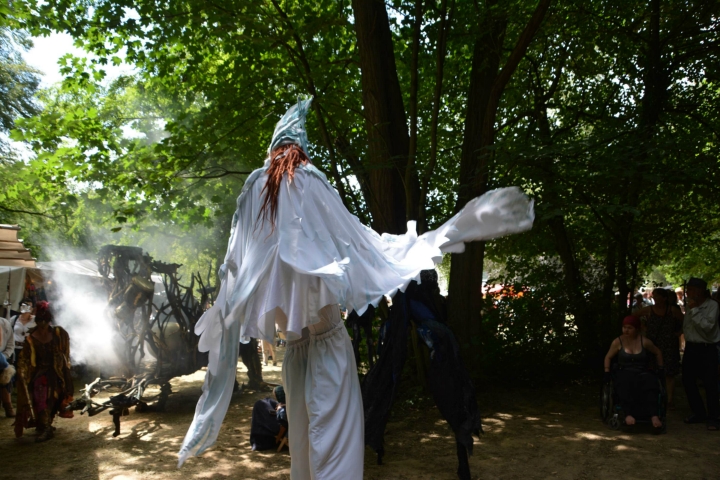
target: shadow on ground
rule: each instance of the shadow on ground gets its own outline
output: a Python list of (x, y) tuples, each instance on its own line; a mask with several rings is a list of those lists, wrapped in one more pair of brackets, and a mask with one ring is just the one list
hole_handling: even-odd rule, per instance
[[(486, 432), (476, 443), (470, 460), (473, 477), (487, 479), (605, 479), (720, 478), (720, 433), (706, 431), (703, 425), (684, 425), (681, 420), (687, 413), (687, 404), (680, 389), (677, 400), (678, 410), (670, 412), (668, 435), (655, 436), (642, 429), (632, 432), (612, 431), (600, 422), (598, 408), (598, 387), (577, 387), (562, 389), (493, 390), (478, 397)], [(173, 380), (173, 391), (164, 413), (132, 413), (122, 420), (122, 434), (114, 439), (111, 418), (107, 413), (90, 418), (78, 415), (72, 420), (58, 419), (56, 439), (43, 444), (35, 444), (31, 434), (18, 443), (13, 437), (11, 419), (0, 418), (0, 479), (98, 479), (106, 480), (154, 479), (289, 479), (290, 458), (287, 453), (252, 452), (249, 443), (250, 415), (254, 402), (270, 394), (266, 392), (247, 392), (234, 396), (217, 445), (200, 457), (189, 459), (181, 470), (177, 470), (177, 452), (192, 418), (196, 402), (200, 395), (204, 370), (193, 375)], [(430, 401), (420, 405), (398, 402), (387, 427), (385, 465), (377, 466), (374, 451), (366, 450), (365, 479), (454, 479), (457, 462), (452, 434)], [(266, 381), (280, 382), (280, 366), (264, 370)], [(241, 381), (247, 377), (240, 366), (238, 377)]]

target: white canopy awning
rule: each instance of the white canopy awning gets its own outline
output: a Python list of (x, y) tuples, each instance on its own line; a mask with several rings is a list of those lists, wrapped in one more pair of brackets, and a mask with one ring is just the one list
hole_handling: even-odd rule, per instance
[(98, 271), (97, 262), (89, 259), (84, 259), (82, 260), (69, 260), (46, 262), (40, 262), (37, 264), (37, 268), (42, 271), (51, 271), (103, 278)]
[[(26, 268), (19, 266), (0, 266), (0, 306), (6, 299), (10, 301), (12, 310), (19, 311), (19, 304), (22, 300), (25, 290)], [(0, 315), (5, 316), (9, 312), (2, 310)]]

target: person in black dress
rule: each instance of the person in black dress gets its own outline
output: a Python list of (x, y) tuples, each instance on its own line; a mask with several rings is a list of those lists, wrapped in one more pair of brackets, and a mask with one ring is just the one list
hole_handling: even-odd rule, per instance
[(680, 372), (680, 336), (682, 332), (683, 315), (678, 306), (669, 301), (669, 296), (675, 297), (674, 292), (661, 288), (655, 288), (652, 293), (655, 304), (634, 312), (633, 316), (646, 318), (645, 335), (661, 350), (664, 362), (668, 404), (670, 408), (674, 407), (673, 401), (674, 385), (675, 376)]

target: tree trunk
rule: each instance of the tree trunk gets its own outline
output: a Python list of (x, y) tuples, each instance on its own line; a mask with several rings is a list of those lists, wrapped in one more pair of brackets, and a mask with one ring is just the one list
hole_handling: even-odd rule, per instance
[[(576, 250), (565, 223), (563, 199), (558, 192), (558, 187), (555, 181), (556, 172), (554, 156), (544, 155), (537, 160), (537, 165), (542, 173), (541, 179), (543, 187), (542, 196), (546, 211), (556, 212), (546, 220), (558, 255), (562, 264), (564, 285), (569, 299), (569, 309), (574, 318), (582, 348), (584, 363), (591, 365), (596, 358), (598, 349), (597, 332), (595, 318), (588, 306), (586, 295), (588, 291), (586, 283), (580, 272), (576, 255)], [(554, 95), (554, 88), (558, 85), (566, 57), (562, 56), (556, 68), (556, 76), (551, 87), (546, 91), (541, 83), (534, 86), (534, 108), (540, 142), (543, 147), (549, 147), (553, 145), (552, 131), (547, 110), (547, 103)], [(536, 69), (535, 73), (538, 79), (540, 74)]]
[(601, 345), (607, 345), (612, 337), (613, 339), (619, 330), (619, 322), (616, 322), (617, 317), (614, 313), (613, 302), (614, 304), (614, 287), (616, 279), (616, 263), (617, 243), (614, 239), (609, 239), (608, 244), (608, 248), (605, 261), (605, 268), (606, 276), (603, 290), (602, 313), (602, 317), (604, 327), (602, 332)]
[[(620, 316), (624, 315), (630, 310), (625, 303), (626, 296), (634, 293), (634, 277), (633, 270), (637, 269), (639, 252), (633, 250), (633, 229), (635, 225), (635, 212), (640, 200), (643, 186), (643, 168), (650, 160), (650, 153), (661, 114), (667, 101), (668, 75), (662, 65), (662, 44), (660, 40), (660, 0), (650, 0), (650, 18), (648, 28), (647, 46), (643, 49), (646, 53), (644, 58), (643, 79), (644, 91), (640, 106), (640, 116), (638, 128), (638, 152), (630, 166), (632, 170), (631, 180), (627, 189), (626, 212), (621, 218), (622, 226), (619, 248), (618, 269), (617, 279), (620, 296), (618, 303)], [(630, 270), (631, 285), (628, 285), (628, 270)]]
[(417, 210), (419, 191), (417, 164), (418, 122), (418, 96), (419, 56), (423, 16), (423, 0), (415, 0), (415, 16), (413, 30), (413, 40), (411, 50), (410, 75), (410, 96), (408, 109), (410, 117), (410, 130), (408, 158), (405, 170), (406, 216), (408, 220), (418, 218)]
[[(482, 34), (475, 43), (460, 168), (460, 183), (456, 211), (461, 209), (469, 200), (484, 193), (487, 187), (489, 159), (494, 141), (496, 117), (500, 99), (508, 83), (541, 24), (552, 0), (540, 0), (538, 6), (522, 32), (502, 69), (498, 72), (507, 23), (505, 17), (488, 13), (482, 23)], [(484, 251), (484, 243), (467, 244), (465, 253), (453, 255), (449, 286), (449, 320), (461, 343), (462, 353), (471, 369), (479, 366), (479, 354), (472, 344), (474, 334), (476, 342), (480, 329), (480, 310), (482, 302), (482, 282)]]
[(420, 180), (420, 194), (417, 205), (418, 233), (422, 233), (428, 230), (426, 211), (426, 202), (430, 180), (437, 162), (438, 138), (438, 124), (442, 98), (444, 67), (446, 56), (447, 39), (456, 1), (453, 1), (449, 16), (447, 12), (447, 0), (442, 0), (440, 10), (441, 19), (436, 48), (436, 60), (435, 83), (433, 95), (433, 105), (430, 123), (430, 153), (428, 162)]
[[(373, 220), (373, 228), (379, 232), (402, 233), (406, 232), (406, 195), (404, 177), (408, 159), (409, 141), (405, 111), (398, 78), (388, 17), (384, 2), (376, 0), (353, 0), (352, 4), (359, 51), (364, 113), (366, 119), (369, 144), (368, 179), (369, 207)], [(407, 188), (417, 188), (416, 174), (414, 186), (409, 184)], [(407, 198), (418, 198), (416, 193)]]
[[(484, 143), (480, 135), (489, 98), (489, 94), (498, 72), (506, 24), (505, 20), (488, 18), (484, 23), (484, 34), (475, 42), (463, 142), (461, 154), (460, 181), (456, 211), (463, 207), (468, 200), (482, 193), (477, 185), (473, 185), (469, 180), (481, 175), (486, 163), (480, 154)], [(452, 255), (449, 284), (448, 321), (458, 340), (464, 358), (470, 369), (479, 364), (478, 352), (471, 344), (472, 338), (479, 332), (482, 301), (482, 278), (485, 242), (477, 242), (466, 245), (465, 253)]]

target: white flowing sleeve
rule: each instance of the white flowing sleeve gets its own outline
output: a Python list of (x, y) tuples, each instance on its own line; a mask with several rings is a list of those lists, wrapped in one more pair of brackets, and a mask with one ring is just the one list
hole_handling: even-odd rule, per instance
[(178, 455), (178, 468), (190, 457), (199, 455), (214, 444), (217, 438), (230, 402), (235, 383), (239, 351), (240, 333), (242, 322), (228, 315), (232, 306), (228, 301), (228, 294), (236, 288), (239, 270), (245, 255), (246, 235), (252, 222), (249, 218), (252, 213), (252, 202), (246, 202), (247, 196), (256, 187), (255, 182), (263, 171), (257, 169), (248, 179), (238, 200), (227, 251), (223, 264), (219, 269), (220, 288), (215, 303), (198, 321), (195, 326), (195, 333), (200, 336), (198, 350), (209, 354), (207, 371), (202, 390), (202, 394), (197, 404), (193, 421), (184, 439)]
[(411, 280), (419, 280), (420, 271), (432, 268), (441, 261), (443, 252), (458, 253), (464, 251), (464, 242), (487, 240), (531, 229), (534, 220), (533, 203), (519, 188), (515, 187), (494, 190), (472, 200), (457, 214), (437, 229), (418, 236), (415, 229), (415, 222), (408, 222), (408, 232), (402, 235), (379, 234), (364, 225), (344, 207), (338, 194), (319, 174), (312, 171), (298, 170), (292, 184), (284, 183), (280, 195), (280, 215), (278, 220), (280, 231), (279, 254), (283, 262), (299, 273), (322, 278), (324, 284), (345, 308), (362, 314), (369, 304), (376, 306), (385, 294), (393, 295), (397, 290), (404, 291)]

